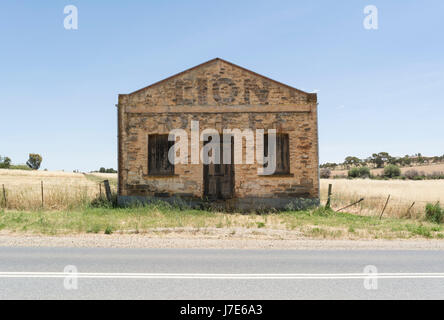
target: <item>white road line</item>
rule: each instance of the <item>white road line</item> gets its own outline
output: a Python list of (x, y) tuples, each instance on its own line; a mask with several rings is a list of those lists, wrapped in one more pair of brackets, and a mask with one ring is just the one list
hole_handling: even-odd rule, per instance
[(307, 280), (320, 279), (366, 279), (370, 278), (387, 279), (405, 279), (444, 278), (444, 273), (343, 273), (321, 274), (309, 274), (305, 273), (295, 274), (220, 274), (198, 273), (75, 273), (53, 272), (0, 272), (0, 278), (59, 278), (72, 277), (83, 278), (106, 279), (237, 279), (252, 280), (256, 279), (263, 280), (268, 279), (277, 280), (281, 279), (288, 280), (309, 279)]

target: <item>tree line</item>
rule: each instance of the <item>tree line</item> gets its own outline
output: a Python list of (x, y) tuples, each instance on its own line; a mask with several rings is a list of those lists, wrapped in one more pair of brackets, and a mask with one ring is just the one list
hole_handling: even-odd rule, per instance
[[(21, 164), (15, 165), (12, 162), (11, 158), (7, 156), (1, 156), (0, 154), (0, 169), (10, 169), (33, 170), (38, 170), (40, 167), (43, 160), (42, 156), (39, 154), (34, 153), (30, 153), (25, 165)], [(106, 168), (102, 167), (98, 170), (92, 172), (109, 173), (117, 173), (116, 169), (110, 168)], [(79, 172), (78, 170), (74, 170), (73, 172)]]
[(347, 156), (342, 163), (332, 163), (328, 162), (320, 165), (321, 168), (328, 168), (333, 170), (339, 167), (343, 167), (347, 169), (358, 167), (364, 167), (371, 166), (374, 168), (383, 168), (387, 165), (397, 165), (402, 167), (414, 165), (428, 164), (435, 163), (439, 163), (444, 162), (444, 155), (440, 156), (427, 157), (419, 153), (412, 155), (406, 155), (403, 157), (396, 157), (392, 156), (387, 152), (380, 152), (378, 153), (374, 153), (369, 157), (363, 159), (353, 156)]

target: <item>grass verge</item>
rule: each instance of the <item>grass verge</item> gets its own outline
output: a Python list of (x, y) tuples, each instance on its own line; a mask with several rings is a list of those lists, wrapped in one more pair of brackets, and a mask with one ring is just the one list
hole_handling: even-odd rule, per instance
[(173, 232), (188, 232), (209, 235), (225, 231), (229, 235), (236, 235), (240, 237), (245, 233), (266, 236), (271, 233), (279, 239), (298, 238), (331, 239), (393, 239), (430, 238), (444, 239), (444, 231), (442, 226), (436, 223), (417, 220), (393, 218), (380, 218), (369, 216), (363, 216), (347, 213), (337, 213), (331, 210), (315, 209), (303, 211), (290, 211), (263, 215), (253, 214), (242, 214), (214, 212), (205, 210), (179, 209), (164, 204), (150, 204), (152, 205), (130, 208), (87, 208), (57, 211), (15, 211), (7, 210), (0, 211), (0, 231), (5, 232), (24, 233), (54, 235), (92, 233), (110, 234), (115, 233), (146, 233), (160, 236)]

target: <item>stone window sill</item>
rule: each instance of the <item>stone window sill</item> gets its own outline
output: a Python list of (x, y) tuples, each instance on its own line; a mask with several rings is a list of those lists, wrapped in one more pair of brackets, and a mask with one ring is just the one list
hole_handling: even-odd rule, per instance
[(180, 175), (176, 174), (149, 174), (147, 175), (143, 175), (144, 178), (168, 178), (177, 177)]
[(268, 175), (264, 174), (260, 174), (257, 176), (264, 177), (294, 177), (294, 174), (288, 173), (278, 173), (276, 174)]

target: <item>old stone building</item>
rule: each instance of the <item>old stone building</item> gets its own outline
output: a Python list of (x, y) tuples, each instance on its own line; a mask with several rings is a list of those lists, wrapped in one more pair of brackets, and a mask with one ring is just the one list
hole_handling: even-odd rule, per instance
[[(282, 208), (292, 203), (309, 202), (317, 202), (319, 198), (317, 105), (317, 94), (307, 93), (263, 76), (221, 59), (216, 58), (132, 93), (118, 95), (118, 197), (120, 204), (135, 200), (166, 199), (183, 199), (192, 203), (203, 201), (222, 203), (229, 207), (242, 208), (263, 208), (267, 207)], [(222, 134), (225, 129), (249, 129), (254, 131), (276, 129), (276, 169), (272, 175), (260, 174), (260, 167), (264, 167), (256, 150), (265, 150), (263, 157), (267, 156), (267, 134), (263, 140), (256, 139), (255, 162), (233, 162), (234, 149), (247, 153), (246, 140), (227, 139), (231, 146), (231, 161), (216, 164), (200, 162), (199, 154), (206, 143), (201, 135), (208, 127)], [(180, 163), (168, 161), (168, 151), (175, 142), (168, 140), (168, 135), (178, 128), (189, 135), (183, 138), (187, 144)], [(221, 148), (219, 156), (223, 158), (225, 148)]]

